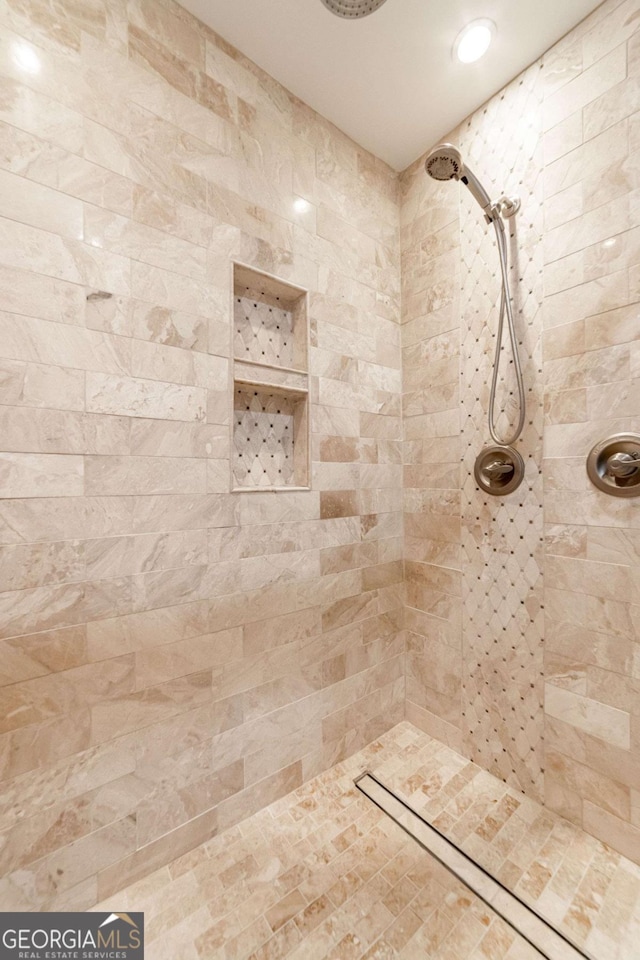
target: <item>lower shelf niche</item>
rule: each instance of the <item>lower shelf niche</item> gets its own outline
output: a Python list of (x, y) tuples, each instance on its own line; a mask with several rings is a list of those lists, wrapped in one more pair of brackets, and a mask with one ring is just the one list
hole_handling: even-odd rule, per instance
[(308, 449), (308, 398), (306, 392), (236, 381), (234, 388), (233, 457), (233, 488), (245, 490), (307, 488), (309, 480)]

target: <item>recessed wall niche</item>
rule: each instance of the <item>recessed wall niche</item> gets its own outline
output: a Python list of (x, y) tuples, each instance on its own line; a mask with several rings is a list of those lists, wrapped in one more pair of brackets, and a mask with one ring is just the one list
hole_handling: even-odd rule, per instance
[(261, 273), (243, 265), (234, 264), (234, 310), (233, 314), (234, 346), (234, 356), (239, 360), (303, 371), (307, 371), (307, 343), (306, 292), (269, 275)]
[(234, 366), (232, 436), (232, 489), (238, 492), (309, 489), (309, 429), (307, 356), (308, 352), (307, 297), (306, 291), (242, 264), (233, 263), (233, 340)]

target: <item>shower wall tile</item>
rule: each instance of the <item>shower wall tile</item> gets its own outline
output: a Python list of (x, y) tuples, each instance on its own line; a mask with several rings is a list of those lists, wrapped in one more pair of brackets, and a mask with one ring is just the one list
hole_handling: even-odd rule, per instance
[(55, 404), (58, 409), (83, 410), (85, 402), (84, 397), (85, 373), (81, 371), (47, 365), (29, 364), (18, 361), (5, 360), (0, 362), (0, 403), (12, 406), (22, 405), (37, 407), (50, 407)]
[[(241, 820), (365, 745), (405, 715), (421, 727), (624, 851), (637, 851), (640, 742), (635, 701), (640, 674), (639, 522), (630, 503), (610, 501), (587, 485), (583, 459), (591, 444), (609, 432), (637, 428), (638, 172), (638, 35), (634, 0), (610, 0), (452, 134), (494, 190), (521, 192), (528, 216), (517, 219), (522, 333), (530, 415), (523, 442), (528, 486), (509, 505), (480, 502), (469, 473), (474, 454), (484, 442), (496, 252), (467, 194), (425, 179), (420, 160), (399, 178), (170, 0), (137, 0), (36, 10), (11, 0), (0, 10), (0, 182), (5, 198), (0, 264), (4, 314), (0, 314), (0, 414), (5, 450), (0, 456), (0, 680), (7, 695), (0, 723), (0, 827), (10, 909), (83, 909)], [(309, 289), (312, 483), (310, 492), (231, 494), (228, 374), (232, 339), (230, 269), (232, 258)], [(29, 75), (16, 66), (11, 44), (27, 40), (41, 61), (41, 72)], [(292, 207), (299, 196), (310, 204), (303, 214)]]
[(62, 366), (83, 371), (91, 370), (108, 373), (127, 373), (130, 367), (131, 343), (128, 338), (112, 336), (78, 326), (3, 312), (0, 316), (0, 330), (4, 346), (3, 351), (8, 359)]
[[(543, 530), (540, 473), (542, 450), (541, 325), (542, 301), (540, 241), (542, 235), (541, 72), (537, 64), (451, 135), (495, 193), (519, 191), (528, 217), (516, 224), (522, 286), (514, 291), (518, 321), (525, 326), (521, 338), (530, 414), (529, 431), (521, 443), (527, 466), (526, 485), (512, 504), (479, 496), (472, 478), (474, 456), (487, 441), (486, 410), (494, 344), (487, 331), (498, 305), (497, 252), (475, 205), (464, 192), (457, 198), (456, 186), (426, 181), (420, 162), (403, 175), (406, 212), (425, 232), (406, 229), (402, 277), (408, 288), (404, 326), (405, 470), (405, 546), (408, 603), (423, 614), (409, 641), (413, 652), (407, 680), (407, 716), (428, 731), (454, 745), (503, 778), (536, 797), (542, 797), (542, 538)], [(455, 216), (454, 226), (430, 231), (413, 198), (438, 210), (445, 201)], [(453, 313), (441, 315), (442, 303), (430, 301), (429, 292), (445, 276), (454, 285), (446, 291)], [(456, 241), (453, 254), (441, 255), (441, 232), (445, 232), (447, 246)], [(498, 393), (505, 396), (512, 387), (504, 372)], [(446, 624), (447, 646), (432, 642)], [(414, 314), (432, 309), (426, 322), (415, 323)], [(443, 316), (444, 326), (429, 323)], [(447, 677), (447, 696), (440, 686)]]
[(162, 420), (204, 420), (206, 416), (207, 399), (206, 390), (199, 388), (192, 388), (165, 382), (126, 378), (121, 378), (100, 374), (88, 374), (86, 385), (87, 410), (96, 413), (132, 416), (152, 417)]
[[(0, 844), (11, 908), (87, 909), (103, 894), (172, 860), (362, 747), (405, 715), (401, 487), (401, 376), (398, 176), (312, 111), (171, 0), (128, 0), (34, 8), (9, 0), (0, 10), (0, 189), (4, 197), (0, 265), (4, 313), (0, 314), (0, 655), (3, 696), (0, 720)], [(307, 492), (231, 494), (229, 361), (232, 347), (232, 259), (309, 289), (313, 489)], [(39, 73), (17, 67), (13, 46), (26, 42), (40, 61)], [(308, 212), (294, 210), (299, 196), (309, 201)]]
[(549, 129), (595, 100), (616, 84), (625, 79), (627, 62), (626, 47), (620, 38), (610, 52), (598, 59), (589, 67), (585, 67), (583, 56), (583, 68), (574, 79), (556, 91), (545, 97), (544, 116), (544, 130)]
[[(547, 540), (547, 569), (553, 578), (547, 599), (547, 745), (558, 759), (547, 771), (548, 803), (561, 811), (564, 798), (572, 794), (573, 819), (616, 848), (638, 858), (637, 831), (630, 799), (639, 747), (635, 722), (636, 646), (638, 637), (637, 596), (639, 570), (634, 535), (636, 524), (634, 501), (613, 500), (591, 487), (584, 474), (584, 460), (592, 444), (619, 430), (639, 431), (631, 358), (637, 336), (637, 303), (640, 294), (633, 279), (637, 253), (637, 190), (635, 148), (629, 135), (638, 118), (636, 84), (631, 67), (623, 78), (613, 80), (580, 110), (568, 99), (576, 127), (582, 117), (584, 143), (574, 150), (578, 164), (566, 166), (563, 182), (580, 187), (591, 211), (575, 219), (575, 229), (585, 231), (580, 241), (575, 230), (566, 234), (568, 260), (581, 263), (578, 270), (564, 270), (562, 285), (567, 295), (584, 302), (578, 316), (565, 319), (552, 331), (556, 343), (564, 339), (563, 359), (545, 359), (545, 379), (558, 391), (581, 389), (585, 393), (586, 407), (565, 422), (566, 435), (549, 439), (545, 463), (546, 520), (582, 524), (580, 553), (563, 549), (555, 539)], [(595, 66), (621, 59), (637, 45), (639, 23), (630, 3), (600, 7), (606, 15), (582, 41), (585, 62)], [(604, 308), (598, 307), (599, 293), (591, 286), (594, 280), (618, 291)], [(566, 762), (574, 756), (584, 765), (583, 775), (576, 781)], [(555, 720), (559, 698), (575, 697), (574, 707), (564, 704), (562, 722)], [(568, 677), (583, 677), (577, 696), (565, 689)], [(608, 780), (606, 789), (588, 789), (587, 776), (595, 786), (601, 776)], [(604, 229), (596, 228), (595, 218), (600, 216)]]
[(4, 494), (7, 498), (16, 497), (51, 497), (82, 496), (84, 492), (84, 464), (82, 456), (60, 456), (53, 454), (13, 453), (8, 452), (0, 454), (0, 481)]
[[(527, 271), (544, 257), (544, 290), (537, 279), (530, 283), (521, 315), (534, 322), (520, 334), (525, 351), (529, 414), (525, 430), (531, 509), (519, 491), (504, 504), (475, 505), (469, 465), (484, 441), (491, 342), (485, 326), (496, 293), (491, 243), (467, 194), (425, 179), (420, 160), (402, 175), (401, 238), (402, 242), (405, 477), (405, 546), (408, 611), (407, 717), (615, 847), (639, 859), (635, 807), (640, 751), (636, 714), (640, 628), (636, 502), (608, 498), (589, 485), (584, 461), (592, 444), (617, 431), (640, 431), (636, 388), (639, 285), (637, 131), (640, 127), (636, 69), (640, 24), (635, 1), (608, 0), (541, 59), (446, 138), (458, 142), (483, 180), (498, 176), (494, 191), (510, 190), (509, 165), (520, 150), (530, 157), (512, 189), (525, 195), (526, 218), (518, 216), (520, 271), (526, 285)], [(415, 404), (433, 396), (443, 361), (437, 338), (442, 329), (461, 350), (451, 358), (460, 370), (460, 390), (439, 414), (424, 412)], [(434, 310), (433, 289), (426, 281), (438, 268), (424, 263), (441, 255), (449, 222), (460, 262), (450, 305)], [(457, 432), (469, 398), (474, 433), (468, 455), (445, 444)], [(500, 715), (503, 674), (523, 670), (528, 688), (522, 691), (509, 673), (516, 695), (512, 708)], [(452, 570), (462, 574), (462, 607), (454, 613), (451, 594), (424, 584), (445, 583)], [(437, 488), (445, 463), (457, 464), (463, 459), (462, 480)], [(507, 147), (492, 153), (508, 110), (515, 110)], [(479, 308), (470, 343), (465, 350), (467, 303)], [(521, 635), (508, 640), (520, 606), (524, 614)], [(533, 99), (526, 108), (517, 106), (530, 82)], [(517, 534), (508, 554), (496, 560), (512, 533)], [(436, 570), (415, 582), (416, 567)], [(484, 683), (492, 693), (486, 702), (477, 696)], [(537, 123), (542, 143), (532, 150)], [(468, 246), (466, 232), (471, 224), (477, 229)], [(506, 757), (520, 776), (502, 767)], [(476, 609), (486, 613), (475, 630)], [(449, 700), (442, 699), (445, 676)]]

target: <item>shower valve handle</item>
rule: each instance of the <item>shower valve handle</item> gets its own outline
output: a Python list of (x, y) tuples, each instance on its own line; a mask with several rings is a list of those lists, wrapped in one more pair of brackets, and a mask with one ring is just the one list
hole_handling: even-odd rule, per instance
[(614, 453), (608, 460), (606, 468), (608, 474), (619, 479), (626, 478), (633, 476), (640, 471), (640, 455), (622, 452)]
[(490, 479), (497, 478), (513, 472), (514, 468), (512, 464), (505, 462), (496, 460), (486, 466), (483, 471)]

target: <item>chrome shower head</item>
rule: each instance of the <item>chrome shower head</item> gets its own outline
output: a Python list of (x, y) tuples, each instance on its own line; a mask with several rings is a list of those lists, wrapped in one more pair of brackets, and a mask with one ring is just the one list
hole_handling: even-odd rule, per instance
[(386, 0), (322, 0), (323, 4), (333, 13), (341, 18), (350, 19), (359, 19), (367, 16), (379, 9)]
[(432, 149), (427, 156), (425, 163), (425, 168), (428, 175), (437, 181), (460, 180), (465, 184), (484, 211), (489, 222), (493, 219), (491, 200), (480, 182), (464, 163), (460, 151), (453, 145), (449, 143), (441, 143)]
[(460, 151), (450, 143), (442, 143), (433, 148), (428, 155), (425, 162), (425, 168), (428, 175), (439, 181), (446, 181), (452, 179), (460, 179), (464, 171), (464, 167)]

